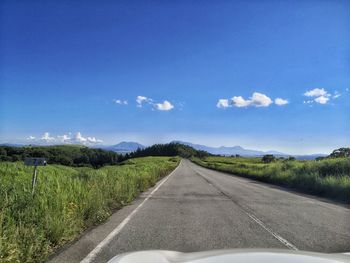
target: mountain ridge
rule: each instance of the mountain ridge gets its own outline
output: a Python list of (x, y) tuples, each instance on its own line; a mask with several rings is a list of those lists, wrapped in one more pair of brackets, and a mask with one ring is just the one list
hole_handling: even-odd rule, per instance
[(135, 151), (138, 149), (143, 149), (147, 147), (139, 143), (130, 141), (122, 141), (117, 144), (103, 147), (103, 149), (113, 151), (119, 153), (127, 153)]
[[(272, 154), (278, 157), (286, 157), (293, 156), (298, 159), (303, 160), (310, 160), (315, 159), (318, 157), (324, 157), (328, 154), (307, 154), (303, 155), (289, 154), (273, 150), (265, 151), (254, 150), (250, 149), (246, 149), (240, 146), (224, 146), (214, 147), (177, 140), (174, 140), (169, 143), (178, 143), (186, 145), (191, 147), (197, 150), (205, 151), (215, 155), (224, 155), (228, 156), (233, 155), (239, 155), (243, 157), (260, 157), (266, 154)], [(123, 141), (113, 145), (98, 145), (86, 146), (92, 148), (98, 148), (111, 151), (122, 154), (130, 153), (135, 151), (138, 149), (143, 149), (149, 146), (144, 145), (137, 142), (131, 141)], [(25, 144), (1, 143), (0, 145), (5, 146), (22, 147), (29, 146)], [(36, 145), (39, 146), (44, 146), (42, 145)], [(34, 144), (30, 146), (35, 146)]]
[(234, 155), (238, 154), (239, 155), (248, 157), (261, 156), (267, 154), (273, 154), (279, 156), (292, 156), (292, 155), (276, 151), (262, 151), (256, 150), (246, 149), (240, 146), (226, 146), (212, 147), (204, 145), (198, 144), (193, 144), (193, 143), (176, 140), (173, 141), (173, 143), (179, 143), (190, 146), (198, 150), (204, 150), (212, 154), (227, 155)]

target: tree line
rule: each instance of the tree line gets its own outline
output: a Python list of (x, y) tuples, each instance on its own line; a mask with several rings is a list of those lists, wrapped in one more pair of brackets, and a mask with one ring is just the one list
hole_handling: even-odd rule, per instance
[(105, 151), (107, 150), (89, 148), (85, 146), (71, 145), (57, 145), (53, 146), (28, 146), (18, 147), (4, 146), (0, 146), (0, 161), (23, 161), (27, 157), (41, 157), (46, 158), (48, 164), (58, 164), (70, 166), (87, 166), (91, 167), (98, 168), (105, 165), (111, 165), (116, 164), (123, 160), (122, 156), (112, 151)]
[[(350, 148), (346, 148), (344, 147), (342, 148), (336, 149), (329, 155), (325, 157), (317, 157), (316, 159), (317, 161), (325, 159), (338, 158), (346, 158), (350, 157)], [(276, 159), (277, 158), (273, 155), (271, 154), (267, 154), (262, 157), (262, 162), (269, 163), (274, 162)], [(284, 160), (296, 160), (294, 159), (296, 158), (291, 156)]]
[(154, 156), (179, 156), (183, 158), (198, 157), (205, 157), (210, 155), (209, 153), (205, 151), (197, 150), (189, 146), (183, 144), (177, 143), (170, 143), (166, 144), (155, 144), (149, 147), (142, 149), (138, 149), (134, 152), (126, 154), (124, 157), (126, 159), (139, 157)]
[(197, 157), (204, 157), (210, 154), (206, 152), (196, 150), (192, 147), (177, 143), (170, 143), (168, 144), (156, 144), (143, 149), (139, 149), (134, 152), (128, 153), (124, 155), (111, 151), (100, 149), (91, 148), (79, 145), (65, 145), (43, 146), (25, 146), (21, 147), (5, 146), (0, 146), (0, 161), (23, 161), (27, 157), (41, 157), (46, 158), (48, 164), (58, 164), (77, 167), (82, 166), (87, 166), (97, 168), (107, 165), (113, 165), (118, 164), (126, 160), (131, 158), (151, 156), (180, 156), (184, 158)]

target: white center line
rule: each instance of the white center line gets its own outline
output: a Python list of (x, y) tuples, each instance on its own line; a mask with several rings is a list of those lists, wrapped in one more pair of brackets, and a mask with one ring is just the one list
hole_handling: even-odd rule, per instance
[(268, 232), (283, 244), (288, 248), (292, 250), (298, 250), (297, 247), (292, 244), (269, 228), (260, 220), (255, 216), (246, 211), (244, 211), (249, 217), (257, 223)]
[(153, 194), (171, 177), (175, 172), (181, 164), (182, 160), (181, 160), (179, 165), (166, 177), (160, 182), (158, 184), (154, 190), (144, 199), (142, 203), (137, 206), (121, 223), (103, 240), (80, 262), (83, 263), (89, 263), (93, 261), (105, 246), (109, 244), (113, 239), (114, 237), (118, 235), (121, 231), (127, 224), (130, 220), (140, 209)]
[(238, 206), (239, 206), (244, 213), (258, 224), (275, 238), (288, 248), (292, 250), (298, 250), (298, 248), (285, 239), (283, 238), (278, 234), (264, 224), (263, 222), (241, 205), (234, 201), (229, 195), (225, 193), (220, 189), (216, 186), (200, 172), (192, 166), (192, 170), (196, 172), (199, 175), (211, 185), (228, 198)]

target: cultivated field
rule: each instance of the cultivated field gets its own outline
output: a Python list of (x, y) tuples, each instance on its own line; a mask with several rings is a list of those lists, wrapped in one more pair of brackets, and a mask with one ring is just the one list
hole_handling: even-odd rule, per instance
[(322, 196), (338, 199), (343, 201), (350, 202), (350, 158), (329, 158), (317, 161), (279, 160), (269, 163), (262, 162), (261, 158), (219, 157), (207, 157), (205, 158), (192, 158), (192, 161), (202, 166), (213, 169), (230, 173), (237, 175), (251, 178), (270, 183), (296, 188), (306, 192)]
[(98, 169), (83, 167), (77, 168), (59, 165), (50, 165), (39, 168), (37, 188), (34, 196), (31, 195), (31, 187), (32, 167), (25, 167), (22, 162), (0, 162), (0, 262), (40, 262), (45, 260), (52, 252), (56, 248), (73, 239), (86, 228), (106, 220), (113, 210), (120, 208), (130, 202), (141, 192), (154, 185), (159, 179), (167, 174), (177, 166), (180, 158), (172, 157), (147, 157), (131, 159), (117, 166), (108, 166)]

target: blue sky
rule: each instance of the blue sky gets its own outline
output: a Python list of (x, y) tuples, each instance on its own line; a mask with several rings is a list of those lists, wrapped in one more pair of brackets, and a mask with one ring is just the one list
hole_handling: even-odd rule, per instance
[(72, 1), (1, 1), (0, 74), (0, 142), (37, 143), (41, 142), (60, 143), (112, 144), (124, 140), (132, 140), (146, 144), (182, 140), (214, 146), (224, 145), (228, 146), (239, 145), (244, 147), (265, 150), (273, 149), (291, 153), (327, 153), (336, 148), (350, 145), (350, 1), (314, 1)]

